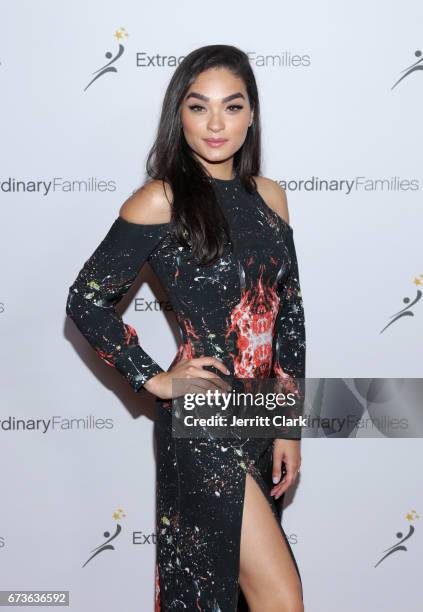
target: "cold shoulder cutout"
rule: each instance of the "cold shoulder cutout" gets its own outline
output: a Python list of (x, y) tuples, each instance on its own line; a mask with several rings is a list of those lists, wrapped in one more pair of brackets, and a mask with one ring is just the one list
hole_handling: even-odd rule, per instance
[(163, 182), (158, 180), (153, 180), (146, 183), (131, 195), (122, 205), (119, 211), (119, 216), (131, 223), (143, 225), (162, 225), (166, 223), (170, 223), (171, 217), (171, 201), (169, 201), (170, 186), (166, 183), (166, 193)]

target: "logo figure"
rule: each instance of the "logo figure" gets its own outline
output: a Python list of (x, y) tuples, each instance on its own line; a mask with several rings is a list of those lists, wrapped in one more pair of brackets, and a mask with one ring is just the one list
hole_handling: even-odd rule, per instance
[(406, 77), (412, 73), (416, 71), (423, 70), (423, 66), (421, 63), (423, 62), (422, 51), (420, 50), (416, 50), (414, 54), (417, 58), (421, 58), (418, 61), (412, 64), (408, 67), (401, 71), (406, 73), (391, 87), (391, 90), (395, 87)]
[[(124, 46), (119, 42), (119, 49), (116, 55), (113, 57), (111, 52), (107, 51), (105, 54), (106, 59), (110, 59), (110, 61), (96, 71), (92, 73), (96, 75), (84, 89), (83, 91), (85, 91), (101, 76), (109, 72), (117, 72), (117, 68), (111, 65), (118, 60), (122, 55), (124, 51)], [(128, 38), (128, 34), (125, 28), (120, 28), (115, 32), (114, 37), (119, 41), (124, 37)]]
[[(397, 538), (403, 538), (398, 543), (385, 550), (384, 552), (388, 551), (387, 554), (382, 557), (374, 567), (377, 567), (382, 561), (395, 552), (400, 551), (407, 551), (407, 547), (402, 544), (407, 540), (414, 534), (415, 530), (414, 526), (410, 524), (408, 532), (404, 538), (403, 533), (399, 532), (396, 534)], [(412, 510), (404, 517), (409, 521), (415, 520), (420, 518), (415, 510)]]
[[(422, 291), (418, 289), (415, 297), (411, 303), (409, 297), (404, 297), (403, 302), (408, 305), (401, 310), (394, 314), (389, 317), (394, 319), (388, 323), (381, 331), (381, 333), (396, 321), (405, 316), (409, 316), (413, 317), (414, 313), (410, 311), (411, 307), (415, 305), (418, 301), (419, 302), (422, 296)], [(423, 273), (419, 275), (419, 277), (414, 279), (413, 283), (417, 286), (422, 284)]]
[[(104, 543), (93, 549), (89, 552), (94, 552), (83, 565), (82, 567), (86, 567), (87, 563), (100, 553), (106, 550), (115, 550), (114, 546), (109, 543), (116, 538), (120, 534), (122, 530), (122, 526), (119, 524), (117, 524), (114, 534), (113, 533), (112, 537), (109, 531), (105, 531), (103, 534), (105, 538), (108, 538)], [(118, 520), (126, 516), (124, 512), (121, 508), (117, 508), (119, 509), (113, 513), (111, 517), (115, 520)]]

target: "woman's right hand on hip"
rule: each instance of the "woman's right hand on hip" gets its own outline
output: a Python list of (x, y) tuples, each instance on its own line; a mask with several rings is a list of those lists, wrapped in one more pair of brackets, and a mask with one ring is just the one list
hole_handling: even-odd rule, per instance
[(145, 383), (144, 386), (149, 392), (162, 399), (169, 399), (174, 397), (178, 397), (186, 393), (205, 393), (209, 389), (213, 391), (226, 392), (231, 389), (231, 385), (226, 382), (217, 375), (203, 368), (203, 366), (212, 366), (219, 370), (225, 374), (231, 374), (223, 362), (217, 358), (209, 356), (201, 356), (201, 357), (190, 359), (182, 359), (168, 371), (157, 374)]

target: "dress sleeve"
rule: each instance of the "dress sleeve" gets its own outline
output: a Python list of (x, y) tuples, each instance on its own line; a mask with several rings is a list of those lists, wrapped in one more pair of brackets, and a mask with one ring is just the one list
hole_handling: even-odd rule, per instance
[[(280, 305), (275, 326), (273, 361), (272, 372), (274, 377), (283, 382), (285, 392), (293, 391), (297, 398), (296, 403), (285, 415), (294, 417), (302, 415), (303, 411), (305, 392), (305, 376), (306, 344), (305, 321), (303, 303), (300, 284), (298, 265), (292, 227), (287, 224), (285, 234), (290, 263), (288, 272), (280, 289)], [(284, 438), (301, 439), (301, 427), (286, 427)]]
[(143, 349), (134, 328), (124, 321), (115, 308), (123, 296), (127, 293), (148, 257), (164, 238), (169, 230), (169, 224), (159, 224), (143, 225), (130, 222), (118, 215), (104, 238), (83, 266), (69, 290), (66, 306), (66, 313), (74, 322), (79, 330), (105, 363), (115, 368), (124, 376), (135, 391), (139, 392), (147, 381), (155, 375), (164, 371)]

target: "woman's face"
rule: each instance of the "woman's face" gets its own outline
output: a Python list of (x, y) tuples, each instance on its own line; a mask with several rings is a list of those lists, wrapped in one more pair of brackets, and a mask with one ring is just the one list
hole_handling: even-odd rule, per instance
[(232, 173), (232, 157), (241, 147), (245, 140), (249, 126), (253, 118), (253, 112), (250, 106), (244, 81), (225, 68), (212, 68), (199, 74), (188, 90), (182, 102), (181, 109), (181, 118), (185, 139), (198, 159), (212, 175), (218, 178), (228, 178), (228, 174)]

